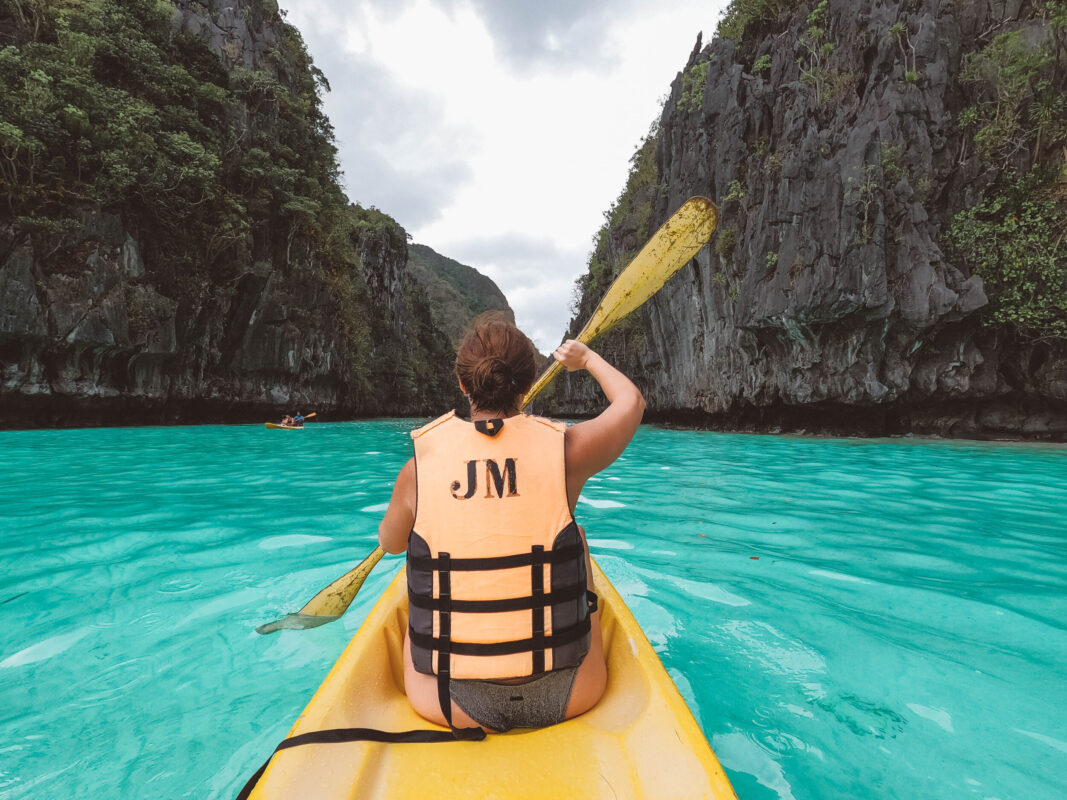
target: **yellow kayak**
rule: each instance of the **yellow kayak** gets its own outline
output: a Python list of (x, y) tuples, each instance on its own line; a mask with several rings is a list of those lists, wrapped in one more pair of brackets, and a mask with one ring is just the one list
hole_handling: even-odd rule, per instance
[(277, 424), (268, 422), (264, 424), (267, 429), (294, 430), (303, 430), (305, 426), (292, 426)]
[[(630, 611), (596, 564), (593, 575), (600, 600), (605, 653), (608, 661), (608, 684), (604, 698), (588, 713), (549, 728), (492, 734), (481, 742), (401, 743), (364, 742), (308, 744), (276, 752), (249, 800), (343, 800), (454, 798), (550, 800), (554, 798), (673, 798), (681, 800), (704, 798), (736, 799), (736, 795), (704, 735)], [(289, 736), (333, 728), (363, 727), (391, 731), (440, 728), (418, 716), (410, 707), (403, 689), (403, 639), (408, 613), (406, 584), (402, 570), (383, 594), (290, 731)]]

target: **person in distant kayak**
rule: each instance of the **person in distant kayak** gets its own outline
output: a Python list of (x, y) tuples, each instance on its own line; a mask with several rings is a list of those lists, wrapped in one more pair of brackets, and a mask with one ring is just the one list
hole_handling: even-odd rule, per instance
[(289, 415), (285, 415), (282, 419), (280, 424), (284, 426), (292, 426), (294, 423), (294, 418)]
[(520, 413), (521, 401), (536, 377), (536, 352), (530, 340), (509, 322), (484, 318), (465, 336), (455, 360), (459, 386), (470, 401), (470, 423), (451, 412), (413, 432), (415, 455), (401, 470), (379, 531), (380, 545), (389, 553), (407, 552), (410, 621), (405, 644), (405, 687), (413, 708), (426, 719), (457, 728), (479, 726), (492, 731), (544, 727), (578, 715), (593, 707), (604, 693), (607, 675), (585, 534), (572, 515), (585, 481), (615, 461), (633, 438), (646, 405), (634, 383), (585, 345), (571, 339), (555, 350), (554, 358), (570, 371), (586, 369), (601, 386), (610, 404), (598, 417), (572, 426)]
[(303, 427), (306, 417), (298, 412), (292, 420), (292, 424), (298, 427)]

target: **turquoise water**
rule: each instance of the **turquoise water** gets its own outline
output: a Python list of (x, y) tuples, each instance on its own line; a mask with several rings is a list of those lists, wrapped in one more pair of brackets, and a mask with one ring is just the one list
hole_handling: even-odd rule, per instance
[[(630, 604), (706, 732), (743, 800), (771, 798), (1063, 798), (1067, 786), (1067, 448), (917, 441), (824, 440), (642, 429), (624, 458), (587, 487), (579, 511), (595, 555)], [(313, 425), (298, 434), (248, 426), (1, 432), (0, 442), (0, 798), (231, 798), (289, 727), (400, 562), (391, 556), (380, 565), (344, 620), (312, 631), (259, 637), (253, 627), (297, 606), (368, 553), (396, 471), (409, 453), (408, 421)]]

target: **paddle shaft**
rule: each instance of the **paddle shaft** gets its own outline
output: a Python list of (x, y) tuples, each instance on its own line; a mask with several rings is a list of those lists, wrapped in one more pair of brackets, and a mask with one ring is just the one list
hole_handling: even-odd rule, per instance
[[(646, 302), (680, 269), (692, 260), (714, 233), (718, 222), (718, 212), (714, 203), (705, 197), (693, 197), (680, 207), (656, 232), (612, 283), (584, 326), (574, 339), (587, 345), (600, 335), (609, 330)], [(561, 368), (560, 362), (554, 362), (545, 370), (522, 401), (523, 408), (554, 378)]]

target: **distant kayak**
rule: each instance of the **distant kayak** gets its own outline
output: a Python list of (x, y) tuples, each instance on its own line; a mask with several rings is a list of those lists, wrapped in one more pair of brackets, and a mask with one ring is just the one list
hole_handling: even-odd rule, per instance
[[(505, 798), (512, 800), (569, 797), (613, 799), (650, 798), (736, 800), (736, 795), (704, 735), (630, 611), (595, 563), (593, 576), (603, 612), (602, 627), (609, 674), (607, 693), (593, 709), (578, 717), (544, 729), (492, 734), (482, 742), (308, 744), (277, 752), (251, 792), (251, 800), (306, 798)], [(291, 730), (291, 736), (334, 728), (365, 727), (393, 731), (440, 729), (415, 714), (403, 690), (403, 642), (407, 619), (407, 586), (402, 570), (375, 606)]]
[(268, 429), (293, 430), (303, 430), (305, 426), (294, 426), (284, 425), (267, 422), (264, 426)]

